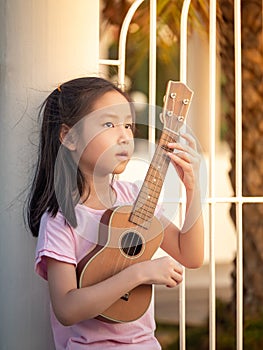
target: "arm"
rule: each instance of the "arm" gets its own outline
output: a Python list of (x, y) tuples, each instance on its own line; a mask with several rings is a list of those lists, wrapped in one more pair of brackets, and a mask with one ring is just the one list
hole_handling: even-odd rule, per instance
[[(204, 252), (204, 243), (203, 222), (203, 218), (201, 212), (199, 214), (196, 218), (194, 224), (191, 220), (192, 216), (190, 212), (186, 213), (186, 218), (185, 223), (181, 230), (180, 230), (172, 223), (167, 219), (163, 217), (161, 220), (165, 228), (164, 233), (164, 239), (162, 243), (161, 248), (165, 251), (171, 256), (183, 265), (188, 268), (197, 268), (201, 266), (203, 262)], [(188, 225), (187, 215), (189, 218), (189, 223)]]
[(113, 276), (95, 285), (78, 289), (77, 284), (75, 266), (67, 263), (61, 262), (51, 258), (47, 258), (48, 280), (50, 296), (54, 312), (57, 318), (63, 325), (68, 326), (90, 318), (93, 318), (97, 316), (113, 304), (117, 300), (126, 293), (141, 284), (163, 284), (169, 287), (175, 287), (182, 279), (182, 268), (172, 258), (166, 257), (154, 260), (142, 262), (132, 265)]
[(180, 230), (166, 218), (161, 218), (165, 228), (164, 234), (165, 233), (163, 242), (161, 248), (183, 265), (189, 268), (196, 268), (201, 266), (203, 262), (204, 250), (204, 235), (203, 218), (202, 214), (199, 184), (199, 175), (200, 157), (197, 152), (194, 139), (188, 134), (181, 135), (187, 140), (189, 145), (183, 146), (178, 143), (169, 144), (170, 147), (179, 152), (177, 153), (169, 153), (172, 163), (176, 169), (186, 189), (186, 211), (185, 220), (183, 226)]

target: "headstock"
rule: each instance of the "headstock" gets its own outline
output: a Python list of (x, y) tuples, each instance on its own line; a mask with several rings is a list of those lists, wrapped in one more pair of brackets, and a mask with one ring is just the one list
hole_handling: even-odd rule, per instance
[(193, 91), (189, 89), (187, 85), (181, 82), (175, 81), (170, 80), (167, 85), (166, 93), (164, 97), (164, 104), (162, 114), (160, 115), (160, 119), (163, 124), (165, 129), (177, 135), (179, 130), (184, 122), (186, 118), (187, 114), (189, 108), (193, 93)]

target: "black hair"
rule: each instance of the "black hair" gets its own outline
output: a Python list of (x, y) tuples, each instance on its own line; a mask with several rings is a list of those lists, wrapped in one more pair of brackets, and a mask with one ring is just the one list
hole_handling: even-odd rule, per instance
[[(71, 226), (76, 227), (77, 223), (75, 212), (75, 207), (84, 191), (84, 179), (78, 167), (74, 162), (69, 151), (66, 147), (61, 146), (60, 137), (61, 125), (65, 124), (69, 127), (74, 126), (83, 117), (91, 112), (96, 101), (107, 92), (112, 91), (116, 91), (123, 95), (131, 103), (129, 96), (114, 84), (104, 79), (96, 77), (85, 77), (75, 79), (64, 83), (52, 92), (45, 100), (40, 109), (39, 116), (42, 117), (42, 123), (40, 137), (38, 159), (32, 185), (27, 204), (27, 223), (34, 237), (38, 236), (41, 217), (47, 210), (54, 218), (60, 208), (66, 220)], [(59, 180), (58, 182), (55, 175), (55, 167), (59, 169)], [(57, 157), (59, 151), (61, 156)]]

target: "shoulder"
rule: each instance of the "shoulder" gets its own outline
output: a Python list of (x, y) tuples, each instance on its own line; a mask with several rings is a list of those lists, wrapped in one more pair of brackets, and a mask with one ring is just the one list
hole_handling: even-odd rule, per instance
[(54, 216), (53, 217), (50, 213), (46, 212), (43, 214), (40, 222), (39, 237), (51, 235), (50, 234), (62, 233), (72, 235), (72, 229), (70, 225), (67, 222), (65, 218), (61, 212), (60, 211)]
[(42, 276), (43, 278), (47, 279), (46, 260), (45, 258), (48, 257), (68, 263), (76, 265), (75, 248), (76, 244), (73, 231), (71, 227), (67, 223), (65, 219), (59, 211), (56, 216), (52, 217), (49, 213), (45, 212), (41, 219), (40, 226), (39, 235), (37, 243), (35, 261), (35, 266), (36, 272)]

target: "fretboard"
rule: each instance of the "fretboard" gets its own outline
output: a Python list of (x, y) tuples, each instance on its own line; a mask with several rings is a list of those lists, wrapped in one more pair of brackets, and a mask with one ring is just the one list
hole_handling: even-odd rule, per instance
[(133, 223), (148, 229), (154, 214), (166, 175), (170, 161), (170, 157), (167, 155), (167, 151), (171, 152), (167, 145), (170, 142), (176, 142), (178, 138), (176, 134), (164, 129), (150, 165), (144, 181), (134, 205), (130, 216), (129, 221)]

